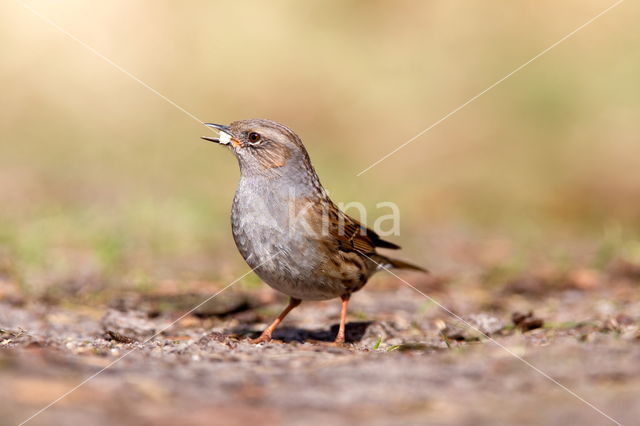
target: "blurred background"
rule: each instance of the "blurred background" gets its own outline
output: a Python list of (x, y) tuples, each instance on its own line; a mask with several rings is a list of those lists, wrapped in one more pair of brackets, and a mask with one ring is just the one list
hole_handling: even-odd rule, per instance
[[(468, 251), (514, 269), (529, 265), (534, 255), (542, 263), (577, 258), (597, 268), (617, 259), (640, 261), (640, 172), (640, 79), (639, 32), (627, 30), (638, 22), (640, 7), (632, 1), (623, 3), (366, 173), (355, 175), (606, 8), (611, 2), (582, 0), (522, 2), (315, 1), (307, 2), (119, 2), (29, 1), (37, 11), (203, 121), (226, 123), (242, 118), (263, 117), (287, 124), (303, 138), (322, 180), (336, 202), (362, 201), (369, 209), (370, 222), (383, 212), (375, 209), (377, 201), (394, 201), (402, 209), (401, 235), (394, 239), (406, 248), (402, 256), (438, 272), (456, 269), (466, 258), (447, 251), (452, 241), (469, 240)], [(199, 139), (207, 130), (190, 117), (59, 31), (14, 0), (0, 5), (0, 92), (0, 280), (15, 284), (23, 293), (54, 298), (71, 294), (90, 300), (124, 290), (143, 291), (166, 282), (229, 282), (247, 270), (232, 241), (228, 216), (238, 177), (237, 164), (229, 152)], [(247, 277), (243, 285), (258, 285), (256, 277)]]

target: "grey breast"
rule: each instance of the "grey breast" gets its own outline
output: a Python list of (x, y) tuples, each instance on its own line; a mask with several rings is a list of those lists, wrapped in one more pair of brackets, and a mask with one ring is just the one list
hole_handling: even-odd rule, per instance
[(233, 237), (241, 254), (250, 267), (255, 268), (256, 274), (270, 286), (290, 296), (302, 299), (321, 300), (337, 297), (344, 293), (344, 286), (339, 280), (335, 280), (316, 272), (322, 259), (319, 254), (319, 242), (310, 236), (304, 228), (304, 223), (291, 214), (289, 201), (294, 197), (304, 197), (308, 195), (307, 189), (285, 181), (280, 182), (257, 176), (241, 177), (234, 199), (231, 216)]

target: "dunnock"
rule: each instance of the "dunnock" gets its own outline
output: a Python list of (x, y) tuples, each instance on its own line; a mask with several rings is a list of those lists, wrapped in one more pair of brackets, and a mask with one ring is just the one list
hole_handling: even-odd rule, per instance
[(343, 343), (345, 338), (345, 324), (348, 301), (352, 293), (361, 289), (375, 272), (384, 268), (403, 268), (424, 271), (422, 268), (378, 254), (376, 248), (400, 249), (397, 245), (382, 239), (376, 233), (345, 214), (331, 201), (321, 184), (300, 138), (286, 126), (266, 119), (250, 119), (233, 122), (228, 126), (209, 123), (204, 124), (219, 131), (219, 138), (203, 137), (203, 139), (228, 146), (238, 160), (241, 174), (233, 202), (231, 215), (232, 231), (235, 242), (244, 259), (260, 278), (273, 288), (290, 296), (290, 303), (254, 343), (270, 341), (272, 333), (289, 312), (304, 300), (325, 300), (340, 297), (342, 301), (340, 324), (335, 343)]

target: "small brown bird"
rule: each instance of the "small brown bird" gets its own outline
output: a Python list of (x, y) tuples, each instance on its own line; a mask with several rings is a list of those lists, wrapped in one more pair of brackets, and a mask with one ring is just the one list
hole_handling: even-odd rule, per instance
[(244, 259), (260, 278), (273, 288), (291, 297), (288, 306), (253, 343), (270, 341), (272, 333), (289, 312), (304, 300), (325, 300), (340, 297), (342, 301), (340, 324), (335, 343), (343, 343), (345, 339), (345, 324), (348, 302), (352, 293), (361, 289), (376, 271), (387, 268), (401, 268), (426, 271), (420, 267), (378, 254), (376, 248), (400, 249), (397, 245), (380, 238), (378, 234), (344, 213), (331, 201), (319, 180), (300, 138), (284, 125), (266, 119), (250, 119), (233, 122), (228, 126), (210, 123), (204, 124), (219, 131), (219, 138), (201, 137), (206, 140), (228, 146), (238, 160), (241, 174), (233, 202), (231, 215), (232, 231), (236, 245)]

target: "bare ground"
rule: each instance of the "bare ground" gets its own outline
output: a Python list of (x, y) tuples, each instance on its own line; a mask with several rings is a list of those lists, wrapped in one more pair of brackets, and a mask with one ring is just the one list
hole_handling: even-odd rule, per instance
[(88, 378), (92, 378), (28, 422), (33, 425), (78, 424), (290, 424), (615, 424), (636, 424), (640, 414), (640, 311), (634, 265), (624, 264), (601, 271), (575, 270), (554, 281), (542, 274), (526, 275), (494, 288), (450, 284), (442, 277), (405, 276), (422, 292), (431, 296), (494, 340), (488, 339), (414, 290), (388, 277), (353, 297), (346, 345), (338, 347), (330, 343), (335, 335), (339, 302), (307, 303), (295, 310), (276, 334), (274, 342), (257, 346), (248, 343), (284, 303), (269, 291), (247, 292), (231, 288), (190, 315), (180, 316), (208, 294), (197, 285), (192, 292), (160, 291), (145, 295), (127, 293), (98, 308), (23, 297), (5, 282), (0, 293), (0, 416), (3, 424), (19, 424)]

